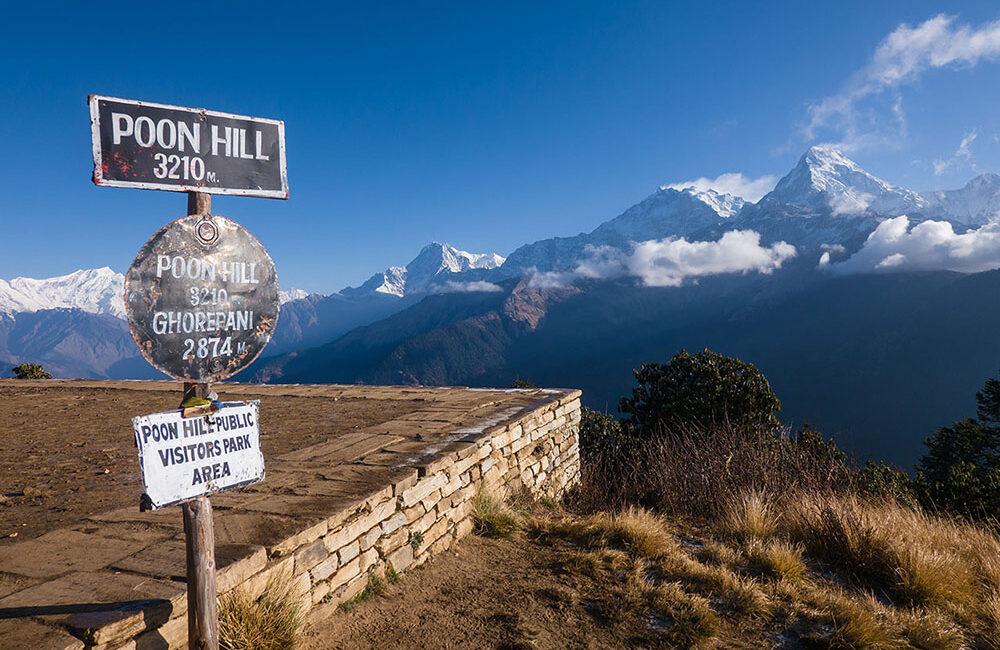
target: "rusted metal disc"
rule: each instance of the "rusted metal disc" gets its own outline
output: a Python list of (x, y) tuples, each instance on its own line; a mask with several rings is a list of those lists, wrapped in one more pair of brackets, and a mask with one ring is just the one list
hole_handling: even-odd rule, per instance
[(159, 370), (176, 379), (193, 382), (216, 382), (232, 376), (252, 363), (268, 343), (277, 323), (279, 308), (278, 284), (274, 264), (261, 243), (239, 224), (220, 216), (188, 215), (169, 224), (157, 232), (142, 248), (128, 271), (125, 282), (125, 306), (132, 335), (146, 360)]

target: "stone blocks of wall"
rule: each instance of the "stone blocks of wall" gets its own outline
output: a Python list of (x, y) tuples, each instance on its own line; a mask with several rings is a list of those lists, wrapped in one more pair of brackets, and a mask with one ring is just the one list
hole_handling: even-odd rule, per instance
[[(310, 618), (319, 619), (331, 615), (339, 605), (363, 592), (373, 574), (384, 575), (385, 570), (403, 572), (446, 550), (473, 530), (473, 500), (480, 491), (503, 498), (520, 491), (559, 500), (580, 478), (578, 433), (580, 421), (580, 391), (549, 391), (550, 396), (490, 426), (452, 432), (433, 453), (420, 455), (401, 465), (388, 465), (393, 480), (376, 486), (344, 508), (266, 548), (259, 547), (249, 560), (227, 566), (219, 575), (220, 594), (240, 586), (256, 596), (276, 577), (291, 584), (290, 589)], [(145, 647), (186, 647), (187, 621), (184, 607), (175, 607), (170, 620), (125, 642), (109, 642), (88, 647), (140, 650)]]

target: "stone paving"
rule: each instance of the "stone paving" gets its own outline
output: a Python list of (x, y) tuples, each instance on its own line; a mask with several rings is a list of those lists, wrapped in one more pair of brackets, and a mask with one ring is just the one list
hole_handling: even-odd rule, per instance
[[(443, 550), (472, 529), (472, 499), (480, 490), (503, 495), (519, 488), (557, 498), (578, 479), (579, 390), (496, 390), (445, 388), (225, 384), (226, 399), (258, 394), (419, 401), (419, 408), (364, 429), (346, 432), (331, 440), (266, 459), (267, 480), (238, 491), (213, 495), (219, 594), (239, 586), (257, 594), (272, 577), (282, 575), (311, 616), (323, 617), (364, 588), (371, 574), (389, 567), (401, 572)], [(0, 547), (0, 647), (39, 650), (185, 647), (187, 634), (184, 543), (180, 507), (141, 513), (135, 505), (88, 516), (83, 520), (33, 539)], [(126, 382), (129, 389), (178, 392), (173, 382)], [(77, 387), (102, 382), (68, 382)]]

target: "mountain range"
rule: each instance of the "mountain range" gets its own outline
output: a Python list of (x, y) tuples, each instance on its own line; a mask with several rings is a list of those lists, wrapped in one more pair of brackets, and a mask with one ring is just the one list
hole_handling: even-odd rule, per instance
[[(266, 354), (240, 377), (265, 381), (506, 385), (518, 377), (540, 384), (582, 387), (588, 405), (611, 409), (632, 384), (630, 370), (645, 361), (667, 361), (679, 348), (710, 348), (755, 362), (776, 387), (787, 424), (810, 423), (833, 434), (858, 454), (908, 465), (920, 452), (920, 441), (935, 428), (973, 411), (975, 390), (1000, 367), (1000, 345), (995, 341), (1000, 281), (1000, 175), (982, 173), (960, 189), (923, 192), (897, 187), (871, 174), (833, 147), (811, 147), (773, 189), (756, 202), (710, 189), (664, 185), (643, 200), (589, 232), (525, 244), (507, 256), (468, 253), (438, 242), (425, 246), (409, 264), (373, 274), (366, 282), (327, 296), (286, 292), (278, 327)], [(0, 281), (0, 361), (39, 360), (63, 375), (148, 376), (121, 319), (121, 276), (106, 268), (44, 280)]]

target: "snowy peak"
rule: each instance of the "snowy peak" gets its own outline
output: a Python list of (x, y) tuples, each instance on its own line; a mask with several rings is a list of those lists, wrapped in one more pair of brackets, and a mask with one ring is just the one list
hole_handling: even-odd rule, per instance
[(60, 308), (75, 308), (94, 313), (106, 313), (124, 319), (123, 287), (124, 276), (107, 267), (98, 269), (80, 270), (66, 275), (43, 279), (18, 277), (8, 281), (0, 280), (0, 313), (32, 312)]
[(479, 254), (463, 251), (445, 243), (433, 242), (423, 248), (413, 260), (404, 267), (391, 267), (382, 272), (375, 274), (360, 287), (343, 289), (342, 294), (352, 294), (379, 293), (401, 297), (408, 295), (427, 292), (445, 276), (477, 269), (491, 270), (500, 267), (506, 259), (494, 253)]
[(689, 196), (708, 205), (720, 218), (730, 218), (738, 213), (746, 202), (742, 197), (732, 194), (719, 192), (711, 188), (700, 189), (694, 186), (686, 186), (682, 184), (661, 185), (660, 191), (673, 190)]
[(683, 237), (712, 225), (736, 213), (743, 204), (743, 199), (727, 194), (721, 194), (713, 190), (697, 190), (693, 188), (678, 189), (670, 186), (663, 186), (656, 192), (615, 218), (599, 226), (587, 238), (590, 245), (614, 244), (630, 241), (643, 241), (674, 236)]
[(744, 198), (726, 193), (720, 193), (712, 189), (702, 190), (694, 190), (693, 188), (689, 190), (693, 197), (701, 201), (710, 207), (722, 218), (729, 218), (739, 213), (745, 203)]
[(476, 254), (459, 250), (445, 243), (433, 242), (422, 249), (419, 253), (406, 267), (408, 275), (412, 281), (418, 278), (431, 278), (441, 272), (459, 273), (473, 269), (491, 269), (496, 268), (503, 264), (504, 258), (494, 253)]
[(866, 171), (835, 148), (822, 145), (812, 147), (806, 151), (792, 170), (777, 183), (774, 190), (761, 200), (761, 204), (784, 204), (803, 207), (836, 215), (859, 215), (870, 213), (894, 216), (924, 207), (927, 201), (915, 192), (896, 187)]
[(921, 194), (928, 204), (924, 212), (926, 217), (947, 219), (969, 226), (981, 226), (996, 220), (1000, 214), (1000, 175), (993, 173), (984, 173), (968, 182), (962, 189), (927, 192)]
[(292, 301), (306, 298), (313, 294), (309, 292), (301, 289), (291, 288), (293, 289), (283, 290), (279, 291), (279, 301), (281, 305)]

